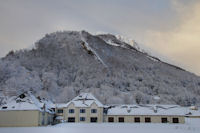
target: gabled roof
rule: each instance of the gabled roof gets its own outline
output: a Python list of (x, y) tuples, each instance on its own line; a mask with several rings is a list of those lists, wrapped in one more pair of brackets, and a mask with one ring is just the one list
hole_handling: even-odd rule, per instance
[(89, 107), (94, 103), (99, 107), (103, 107), (103, 104), (98, 100), (90, 93), (82, 93), (76, 97), (66, 104), (66, 107), (70, 105), (70, 104), (74, 104), (75, 107)]
[(18, 110), (34, 110), (45, 111), (49, 113), (53, 113), (53, 111), (51, 109), (51, 104), (49, 104), (53, 102), (51, 102), (43, 99), (42, 101), (40, 98), (36, 98), (31, 92), (26, 92), (18, 96), (14, 96), (9, 99), (8, 99), (7, 103), (1, 106), (0, 107), (0, 111)]
[(188, 115), (193, 116), (200, 116), (200, 111), (198, 110), (192, 110), (188, 107), (182, 107), (178, 105), (116, 105), (108, 107), (107, 114), (108, 115), (169, 115), (186, 116)]
[(67, 107), (67, 104), (65, 103), (56, 103), (56, 108), (59, 108), (57, 109)]
[(43, 106), (44, 106), (44, 103), (42, 103), (36, 98), (29, 93), (24, 93), (18, 96), (14, 96), (9, 99), (8, 99), (7, 103), (1, 106), (0, 109), (1, 110), (37, 110), (41, 111)]

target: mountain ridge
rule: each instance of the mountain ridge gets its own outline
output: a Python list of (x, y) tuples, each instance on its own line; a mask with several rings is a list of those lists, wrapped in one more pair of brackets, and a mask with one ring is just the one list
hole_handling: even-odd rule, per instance
[[(26, 91), (30, 90), (34, 91), (36, 95), (47, 97), (59, 102), (65, 102), (67, 101), (81, 92), (91, 92), (105, 104), (114, 103), (153, 103), (176, 104), (188, 106), (189, 105), (198, 105), (200, 101), (200, 77), (197, 76), (181, 68), (164, 62), (155, 57), (149, 55), (143, 52), (110, 34), (98, 35), (92, 35), (85, 31), (66, 31), (62, 32), (56, 32), (48, 34), (37, 42), (32, 50), (23, 50), (16, 52), (11, 52), (5, 57), (0, 60), (0, 89), (4, 96), (14, 95)], [(156, 101), (153, 97), (159, 96), (160, 100)]]

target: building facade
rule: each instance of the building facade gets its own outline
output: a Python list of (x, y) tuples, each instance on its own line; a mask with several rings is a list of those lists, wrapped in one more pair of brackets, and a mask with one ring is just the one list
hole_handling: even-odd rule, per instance
[(99, 123), (103, 122), (103, 104), (95, 98), (92, 94), (88, 93), (83, 93), (73, 99), (69, 102), (67, 104), (63, 104), (57, 105), (57, 114), (58, 116), (62, 116), (64, 121), (69, 122), (74, 122), (87, 123), (94, 122)]
[(185, 123), (185, 119), (184, 116), (165, 116), (159, 115), (161, 116), (157, 115), (159, 116), (151, 115), (106, 115), (105, 120), (105, 122), (114, 123), (124, 123), (122, 122), (127, 123), (183, 123), (181, 124)]
[(76, 97), (66, 104), (57, 104), (56, 115), (60, 118), (65, 122), (69, 122), (90, 123), (95, 122), (102, 123), (100, 122), (117, 123), (181, 123), (185, 123), (185, 117), (195, 118), (199, 118), (200, 114), (200, 111), (197, 109), (191, 109), (187, 107), (183, 107), (176, 105), (104, 105), (93, 96), (92, 94), (88, 93), (83, 93)]
[(104, 121), (107, 122), (117, 122), (136, 123), (185, 123), (185, 108), (183, 108), (177, 105), (158, 105), (160, 106), (152, 105), (113, 105), (115, 106), (111, 106), (107, 109)]
[(53, 123), (54, 112), (47, 106), (42, 102), (31, 94), (29, 93), (24, 93), (26, 94), (21, 94), (21, 95), (17, 97), (13, 97), (5, 104), (0, 107), (0, 127), (24, 127), (43, 126), (48, 125), (52, 123)]
[(82, 93), (67, 103), (58, 104), (54, 104), (46, 100), (34, 97), (31, 93), (26, 93), (16, 97), (14, 97), (7, 101), (7, 104), (0, 106), (0, 127), (19, 127), (44, 126), (54, 124), (62, 122), (73, 123), (100, 123), (104, 122), (109, 123), (185, 123), (185, 117), (194, 118), (200, 118), (200, 110), (196, 107), (189, 108), (187, 107), (183, 107), (176, 105), (104, 105), (90, 93)]

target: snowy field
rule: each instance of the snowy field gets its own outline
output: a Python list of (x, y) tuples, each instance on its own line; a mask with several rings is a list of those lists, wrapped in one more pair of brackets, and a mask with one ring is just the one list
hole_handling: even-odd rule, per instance
[(0, 128), (0, 133), (124, 133), (173, 133), (200, 133), (200, 119), (186, 119), (186, 123), (184, 124), (155, 124), (149, 123), (151, 124), (141, 123), (137, 124), (135, 123), (109, 124), (111, 123), (93, 124), (84, 124), (76, 123), (71, 124), (67, 123), (59, 124), (54, 126), (42, 127), (29, 127), (9, 128)]

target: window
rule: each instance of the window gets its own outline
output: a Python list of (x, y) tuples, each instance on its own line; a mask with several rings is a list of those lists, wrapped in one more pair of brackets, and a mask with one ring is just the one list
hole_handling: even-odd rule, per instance
[(145, 121), (146, 123), (150, 123), (151, 122), (151, 118), (149, 117), (145, 117)]
[(7, 107), (5, 106), (3, 106), (2, 109), (7, 109)]
[(161, 119), (162, 124), (163, 123), (167, 123), (168, 121), (166, 117), (162, 118)]
[(177, 118), (173, 118), (173, 123), (179, 123), (179, 119)]
[(68, 117), (68, 122), (75, 122), (75, 117)]
[(91, 109), (91, 113), (97, 113), (97, 109)]
[(90, 120), (90, 122), (94, 123), (97, 122), (98, 118), (97, 120), (97, 117), (91, 117)]
[(74, 109), (69, 109), (69, 113), (74, 113)]
[(119, 117), (118, 120), (120, 122), (124, 122), (124, 117)]
[(80, 109), (80, 113), (85, 113), (85, 109)]
[(59, 109), (58, 108), (57, 113), (63, 113), (63, 109)]
[(140, 123), (140, 118), (139, 117), (135, 117), (134, 120), (136, 123)]
[(109, 117), (108, 120), (108, 122), (114, 122), (114, 118), (113, 117)]
[(80, 121), (85, 121), (85, 117), (80, 117)]

